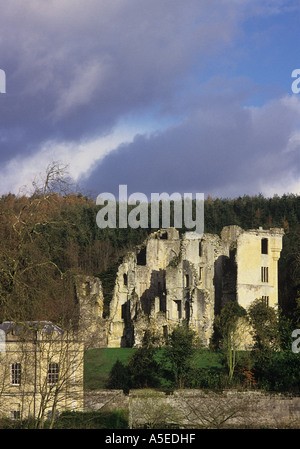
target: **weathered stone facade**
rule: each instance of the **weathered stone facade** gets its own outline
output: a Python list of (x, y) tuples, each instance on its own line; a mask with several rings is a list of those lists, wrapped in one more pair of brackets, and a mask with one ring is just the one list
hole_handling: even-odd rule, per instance
[(82, 338), (86, 343), (86, 347), (107, 347), (108, 324), (109, 324), (107, 320), (103, 318), (103, 312), (104, 296), (101, 282), (99, 278), (90, 276), (77, 276), (76, 283), (76, 293), (79, 305), (80, 325), (80, 333)]
[[(146, 241), (133, 252), (126, 255), (118, 269), (113, 296), (110, 305), (110, 316), (105, 320), (100, 316), (103, 305), (103, 298), (100, 281), (95, 282), (92, 278), (79, 280), (78, 295), (84, 323), (89, 322), (90, 328), (98, 337), (98, 346), (116, 347), (139, 346), (146, 330), (152, 330), (162, 336), (167, 335), (174, 327), (185, 319), (207, 346), (212, 335), (214, 318), (227, 301), (235, 300), (246, 309), (256, 298), (261, 298), (271, 306), (276, 306), (278, 301), (278, 281), (277, 264), (282, 246), (283, 230), (275, 228), (268, 230), (259, 229), (246, 231), (237, 226), (228, 226), (222, 229), (221, 236), (210, 234), (185, 233), (182, 237), (175, 228), (160, 230), (150, 235)], [(85, 293), (87, 283), (94, 286), (94, 293)], [(245, 335), (245, 345), (250, 344)]]
[(2, 340), (0, 355), (0, 417), (8, 417), (18, 420), (26, 419), (30, 416), (40, 423), (54, 414), (67, 410), (83, 410), (84, 343), (77, 339), (77, 335), (69, 334), (50, 322), (31, 322), (17, 323), (8, 321), (0, 324), (0, 329)]

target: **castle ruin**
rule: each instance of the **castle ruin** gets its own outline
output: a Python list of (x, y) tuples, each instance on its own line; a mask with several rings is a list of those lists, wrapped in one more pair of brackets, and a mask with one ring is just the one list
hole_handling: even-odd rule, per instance
[[(95, 347), (137, 347), (141, 345), (145, 331), (150, 329), (158, 335), (167, 336), (175, 326), (185, 321), (196, 331), (206, 347), (209, 343), (213, 332), (214, 317), (227, 301), (236, 301), (246, 310), (254, 300), (259, 298), (270, 306), (276, 307), (278, 302), (278, 273), (277, 266), (282, 246), (283, 230), (278, 228), (266, 230), (261, 228), (245, 231), (238, 226), (224, 226), (220, 236), (212, 234), (200, 234), (188, 232), (181, 236), (175, 228), (162, 229), (151, 234), (144, 243), (125, 256), (118, 269), (113, 295), (110, 304), (110, 312), (108, 318), (103, 318), (103, 294), (100, 279), (89, 277), (79, 278), (77, 289), (83, 327), (85, 322), (90, 333), (93, 332)], [(245, 347), (248, 340), (245, 335)]]

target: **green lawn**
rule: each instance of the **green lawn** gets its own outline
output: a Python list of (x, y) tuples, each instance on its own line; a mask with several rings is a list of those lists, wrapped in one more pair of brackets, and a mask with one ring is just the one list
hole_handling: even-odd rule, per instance
[(220, 353), (214, 352), (212, 352), (208, 350), (203, 350), (196, 354), (195, 361), (198, 367), (201, 368), (222, 368)]
[(85, 355), (84, 380), (84, 388), (88, 390), (99, 389), (106, 389), (106, 383), (108, 379), (110, 371), (115, 362), (119, 359), (122, 363), (126, 364), (131, 354), (133, 354), (136, 349), (132, 348), (103, 348), (97, 349), (88, 350)]
[[(118, 359), (120, 361), (126, 365), (130, 356), (137, 350), (133, 348), (104, 348), (102, 349), (94, 349), (86, 351), (85, 359), (84, 382), (84, 387), (86, 390), (101, 389), (105, 389), (111, 368)], [(198, 367), (202, 368), (221, 367), (220, 358), (219, 354), (207, 350), (202, 350), (196, 355), (195, 360)]]

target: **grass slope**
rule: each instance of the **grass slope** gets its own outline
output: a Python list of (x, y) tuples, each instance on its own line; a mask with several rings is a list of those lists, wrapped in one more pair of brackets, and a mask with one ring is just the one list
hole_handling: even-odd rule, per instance
[[(85, 355), (84, 384), (84, 389), (86, 390), (105, 389), (109, 374), (111, 369), (117, 360), (121, 361), (125, 366), (128, 362), (129, 358), (136, 350), (135, 348), (102, 348), (100, 349), (96, 349), (88, 350)], [(205, 350), (200, 350), (195, 359), (195, 364), (200, 368), (210, 368), (214, 367), (221, 368), (220, 358), (219, 354)]]
[(117, 360), (121, 361), (122, 363), (126, 365), (130, 356), (137, 350), (133, 348), (103, 348), (97, 349), (88, 350), (85, 355), (84, 380), (84, 389), (88, 390), (101, 389), (105, 389), (106, 385), (109, 375), (111, 369)]

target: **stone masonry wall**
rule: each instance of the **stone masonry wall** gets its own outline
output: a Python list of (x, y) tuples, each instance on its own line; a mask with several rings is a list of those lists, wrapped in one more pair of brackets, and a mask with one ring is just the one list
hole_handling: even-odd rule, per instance
[(263, 428), (286, 429), (300, 429), (300, 397), (276, 394), (269, 394), (258, 391), (243, 391), (229, 390), (221, 393), (207, 392), (200, 390), (179, 390), (170, 395), (152, 390), (132, 390), (127, 397), (121, 390), (103, 390), (85, 392), (85, 411), (92, 410), (106, 410), (129, 409), (130, 428), (136, 428), (143, 427), (147, 424), (153, 427), (157, 426), (161, 428), (164, 423), (172, 424), (176, 428), (223, 428), (258, 429)]

